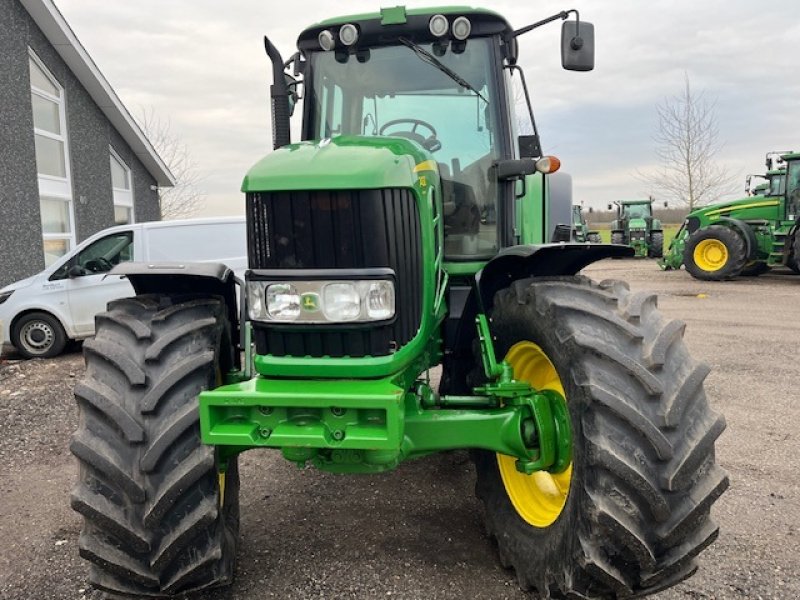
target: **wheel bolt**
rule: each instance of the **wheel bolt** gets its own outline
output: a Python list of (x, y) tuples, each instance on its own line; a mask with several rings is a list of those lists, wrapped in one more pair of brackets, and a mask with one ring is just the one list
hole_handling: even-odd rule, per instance
[(258, 410), (262, 415), (267, 416), (271, 415), (273, 411), (273, 407), (269, 406), (259, 406)]
[(259, 435), (263, 438), (268, 438), (271, 436), (272, 430), (268, 428), (264, 427), (260, 428), (259, 429)]
[(343, 440), (345, 437), (345, 432), (341, 430), (335, 430), (332, 432), (332, 436), (334, 440), (339, 441)]
[(331, 407), (330, 412), (335, 416), (339, 417), (344, 415), (345, 411), (346, 410), (340, 407)]

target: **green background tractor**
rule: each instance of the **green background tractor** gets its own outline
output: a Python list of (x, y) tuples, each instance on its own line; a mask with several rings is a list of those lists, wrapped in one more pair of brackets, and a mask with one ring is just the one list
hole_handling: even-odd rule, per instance
[(774, 266), (786, 266), (799, 273), (800, 239), (797, 216), (800, 205), (800, 153), (782, 154), (783, 168), (768, 171), (765, 176), (770, 185), (758, 195), (703, 207), (690, 213), (676, 234), (660, 266), (665, 269), (679, 269), (682, 264), (693, 277), (704, 280), (726, 280), (742, 275), (760, 275)]
[(572, 239), (577, 242), (601, 243), (601, 237), (599, 232), (589, 230), (581, 205), (572, 205)]
[[(85, 344), (86, 376), (75, 388), (81, 422), (70, 446), (81, 466), (71, 505), (85, 518), (79, 553), (91, 563), (90, 580), (98, 588), (129, 595), (170, 595), (231, 582), (238, 532), (239, 453), (274, 450), (294, 464), (342, 474), (387, 472), (407, 460), (446, 450), (470, 449), (489, 534), (497, 543), (501, 563), (515, 568), (520, 585), (541, 595), (620, 599), (669, 587), (694, 573), (696, 556), (718, 536), (709, 510), (729, 481), (714, 460), (714, 445), (726, 422), (710, 408), (701, 385), (709, 368), (691, 359), (682, 338), (683, 324), (660, 315), (653, 295), (632, 292), (621, 282), (596, 283), (577, 273), (593, 260), (633, 254), (629, 248), (598, 244), (540, 244), (551, 236), (548, 176), (558, 168), (557, 158), (542, 155), (538, 134), (513, 138), (512, 77), (525, 81), (517, 62), (519, 37), (545, 23), (562, 20), (562, 66), (582, 72), (593, 68), (594, 28), (569, 10), (516, 30), (496, 12), (469, 8), (392, 9), (319, 22), (300, 33), (297, 53), (287, 61), (265, 40), (272, 67), (273, 152), (255, 164), (244, 178), (250, 270), (240, 285), (224, 265), (154, 265), (127, 263), (116, 272), (128, 276), (138, 296), (114, 302), (97, 319), (97, 335)], [(300, 86), (303, 77), (302, 136), (292, 144), (288, 122)], [(441, 381), (437, 389), (428, 372), (441, 365)]]
[(608, 205), (609, 211), (616, 207), (616, 217), (612, 224), (611, 240), (612, 244), (628, 245), (634, 249), (636, 257), (662, 258), (664, 237), (661, 221), (654, 218), (652, 208), (653, 198), (643, 200), (628, 200), (618, 201)]

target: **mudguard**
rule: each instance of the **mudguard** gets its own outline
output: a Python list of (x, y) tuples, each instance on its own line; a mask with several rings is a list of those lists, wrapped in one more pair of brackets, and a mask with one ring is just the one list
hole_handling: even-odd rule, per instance
[[(236, 279), (232, 270), (222, 263), (148, 263), (124, 262), (114, 267), (108, 274), (126, 276), (129, 280), (137, 295), (148, 294), (198, 294), (220, 296), (225, 301), (231, 328), (231, 343), (238, 344), (241, 338), (240, 323), (237, 307)], [(235, 352), (235, 356), (238, 364), (239, 352)]]
[(743, 221), (730, 217), (723, 216), (713, 222), (712, 224), (723, 224), (732, 228), (740, 233), (744, 239), (746, 244), (747, 254), (748, 259), (752, 259), (756, 258), (758, 243), (755, 234), (750, 226)]
[(471, 392), (465, 377), (473, 367), (472, 343), (476, 336), (475, 320), (479, 312), (487, 313), (491, 310), (495, 294), (510, 285), (513, 281), (530, 277), (545, 277), (574, 275), (591, 263), (607, 258), (634, 256), (634, 249), (627, 246), (600, 244), (559, 243), (555, 244), (515, 246), (505, 249), (488, 262), (477, 275), (468, 293), (466, 289), (454, 287), (448, 300), (449, 311), (444, 330), (444, 366), (440, 393), (461, 394)]

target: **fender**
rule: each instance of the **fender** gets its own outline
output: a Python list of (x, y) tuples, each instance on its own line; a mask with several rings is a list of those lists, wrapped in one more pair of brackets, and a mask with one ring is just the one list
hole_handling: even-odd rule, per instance
[(476, 336), (475, 319), (479, 312), (487, 313), (491, 311), (495, 294), (517, 280), (532, 277), (572, 276), (591, 263), (607, 258), (634, 256), (634, 249), (627, 246), (604, 244), (559, 243), (555, 244), (513, 246), (503, 250), (487, 263), (476, 275), (471, 288), (452, 286), (448, 300), (449, 313), (444, 325), (444, 365), (440, 393), (463, 394), (470, 392), (466, 377), (473, 366), (472, 342)]
[[(146, 294), (198, 294), (220, 296), (225, 302), (231, 329), (231, 341), (235, 344), (240, 343), (241, 336), (240, 323), (237, 308), (236, 279), (232, 270), (224, 264), (216, 263), (159, 263), (155, 264), (131, 262), (124, 262), (114, 267), (108, 274), (113, 275), (123, 275), (128, 278), (137, 295)], [(239, 367), (239, 352), (235, 352), (235, 359)]]
[(739, 232), (745, 240), (746, 246), (747, 256), (750, 260), (756, 257), (758, 247), (758, 243), (755, 234), (750, 226), (746, 223), (738, 219), (723, 216), (716, 220), (712, 224), (722, 223)]

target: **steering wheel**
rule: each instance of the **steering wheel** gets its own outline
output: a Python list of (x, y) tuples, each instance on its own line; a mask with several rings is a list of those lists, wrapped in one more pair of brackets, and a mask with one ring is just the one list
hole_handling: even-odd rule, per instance
[(85, 263), (84, 268), (92, 272), (97, 273), (105, 272), (109, 271), (113, 268), (113, 264), (104, 257), (99, 256), (95, 258), (90, 260)]
[[(379, 131), (379, 135), (392, 135), (406, 138), (418, 143), (431, 152), (435, 152), (441, 148), (441, 143), (437, 138), (437, 133), (434, 127), (429, 123), (420, 119), (406, 118), (402, 118), (389, 121), (382, 126)], [(401, 125), (412, 125), (411, 130), (399, 131), (388, 134), (386, 132), (390, 127)], [(417, 132), (417, 128), (420, 126), (428, 130), (431, 134), (427, 137)]]

